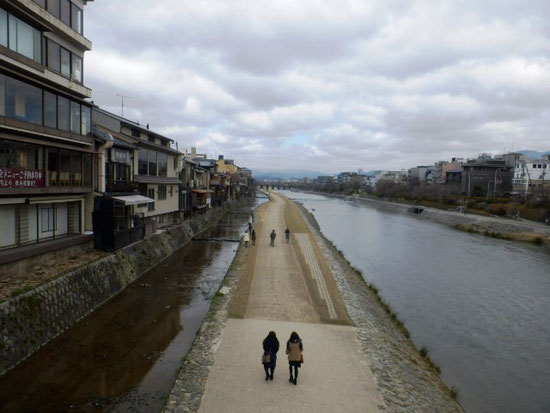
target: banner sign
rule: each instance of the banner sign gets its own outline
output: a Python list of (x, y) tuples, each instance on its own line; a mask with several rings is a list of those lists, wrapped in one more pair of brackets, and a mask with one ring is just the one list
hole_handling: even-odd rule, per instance
[(44, 171), (33, 169), (18, 169), (4, 168), (0, 167), (0, 188), (35, 188), (44, 187), (45, 183), (44, 175)]

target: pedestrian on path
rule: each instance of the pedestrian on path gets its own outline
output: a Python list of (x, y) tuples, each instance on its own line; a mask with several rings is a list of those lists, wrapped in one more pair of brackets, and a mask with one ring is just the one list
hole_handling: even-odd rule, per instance
[(273, 376), (276, 365), (277, 357), (277, 353), (279, 349), (279, 342), (274, 331), (270, 331), (267, 337), (263, 341), (264, 357), (269, 355), (269, 362), (264, 362), (263, 364), (266, 375), (265, 380), (273, 380)]
[(273, 229), (270, 235), (270, 246), (273, 247), (274, 247), (274, 244), (276, 236), (275, 230)]
[(290, 240), (290, 229), (289, 231), (288, 226), (285, 231), (285, 236), (287, 244)]
[(250, 239), (248, 231), (245, 231), (243, 238), (244, 244), (245, 244), (245, 248), (248, 248), (248, 244)]
[[(289, 381), (295, 385), (297, 384), (298, 370), (303, 362), (303, 346), (302, 342), (300, 338), (296, 332), (292, 332), (290, 337), (287, 342), (286, 353), (288, 355), (290, 376)], [(294, 376), (293, 373), (293, 367), (294, 369)]]
[(252, 245), (254, 246), (255, 245), (256, 237), (256, 233), (254, 229), (252, 229), (251, 236)]

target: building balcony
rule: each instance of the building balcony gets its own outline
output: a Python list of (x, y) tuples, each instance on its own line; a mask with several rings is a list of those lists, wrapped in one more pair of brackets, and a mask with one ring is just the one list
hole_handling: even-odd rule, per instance
[(106, 193), (117, 193), (138, 192), (139, 190), (139, 186), (138, 182), (134, 181), (120, 181), (108, 180), (106, 183)]

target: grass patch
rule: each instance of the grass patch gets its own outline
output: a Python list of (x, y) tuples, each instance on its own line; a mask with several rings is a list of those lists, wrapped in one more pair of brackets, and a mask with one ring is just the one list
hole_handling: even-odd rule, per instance
[(26, 287), (19, 288), (11, 292), (10, 296), (13, 297), (15, 297), (25, 293), (35, 288), (31, 286), (24, 286)]
[(419, 351), (421, 357), (425, 359), (429, 366), (433, 369), (439, 374), (441, 374), (441, 370), (439, 366), (430, 358), (429, 353), (430, 351), (428, 347), (424, 346), (422, 346)]
[(450, 389), (450, 395), (454, 400), (458, 400), (458, 391), (453, 385)]

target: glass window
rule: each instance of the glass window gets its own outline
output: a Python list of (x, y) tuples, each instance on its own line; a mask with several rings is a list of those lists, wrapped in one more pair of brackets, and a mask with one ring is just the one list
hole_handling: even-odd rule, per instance
[(71, 68), (70, 61), (71, 63), (70, 53), (69, 51), (61, 47), (60, 49), (61, 53), (60, 52), (61, 60), (61, 74), (65, 76), (70, 77), (71, 73)]
[(86, 186), (91, 186), (92, 184), (92, 155), (90, 154), (83, 154), (83, 185)]
[(34, 0), (34, 2), (38, 4), (42, 7), (45, 8), (46, 6), (46, 0)]
[(71, 4), (69, 0), (61, 0), (60, 6), (60, 18), (62, 22), (69, 26), (70, 26), (71, 12), (70, 8), (70, 4)]
[(70, 130), (70, 120), (69, 122), (70, 116), (69, 117), (70, 110), (70, 104), (68, 99), (60, 96), (58, 96), (58, 128), (66, 131)]
[(77, 134), (80, 134), (81, 121), (80, 110), (80, 104), (76, 102), (72, 101), (70, 103), (70, 131)]
[(43, 107), (42, 96), (42, 90), (38, 88), (10, 78), (6, 78), (7, 82), (6, 93), (6, 113), (8, 117), (37, 124), (42, 124), (42, 111)]
[(139, 151), (138, 164), (138, 174), (143, 175), (147, 175), (148, 169), (147, 171), (148, 161), (148, 151), (145, 149), (140, 149)]
[(167, 195), (166, 185), (159, 185), (158, 188), (158, 200), (164, 200), (167, 198), (166, 193)]
[(10, 14), (8, 17), (9, 17), (9, 29), (8, 27), (9, 33), (9, 48), (13, 50), (17, 50), (17, 20), (14, 16)]
[(0, 45), (5, 46), (3, 47), (8, 47), (8, 17), (7, 12), (3, 9), (0, 8)]
[(71, 170), (71, 154), (69, 151), (61, 150), (60, 153), (60, 167), (59, 182), (60, 186), (70, 186)]
[(44, 94), (44, 125), (53, 128), (57, 128), (57, 102), (56, 95), (45, 91)]
[(42, 63), (41, 42), (42, 33), (31, 26), (23, 21), (10, 14), (8, 17), (9, 23), (8, 28), (9, 48), (39, 63)]
[(6, 116), (6, 89), (7, 79), (4, 75), (0, 74), (0, 116)]
[(46, 164), (47, 176), (47, 186), (58, 186), (58, 182), (59, 176), (58, 177), (59, 167), (59, 155), (57, 149), (48, 149), (46, 158), (47, 166)]
[(82, 78), (82, 58), (74, 54), (72, 56), (72, 79), (80, 83), (82, 83), (83, 79)]
[(33, 59), (34, 57), (34, 43), (33, 30), (31, 26), (27, 24), (20, 20), (17, 20), (17, 51), (27, 57)]
[(56, 17), (60, 18), (60, 0), (48, 0), (47, 3), (47, 9), (50, 13)]
[(82, 154), (77, 153), (73, 153), (71, 157), (71, 179), (72, 185), (77, 186), (82, 186)]
[(55, 216), (56, 208), (54, 207), (51, 207), (47, 208), (41, 208), (41, 231), (44, 232), (48, 232), (52, 231), (56, 229)]
[(148, 175), (151, 175), (156, 176), (157, 174), (157, 152), (153, 151), (149, 151), (148, 158)]
[(47, 66), (51, 69), (60, 72), (61, 70), (61, 65), (60, 56), (61, 50), (59, 44), (49, 39), (47, 41)]
[(91, 107), (86, 106), (82, 105), (81, 120), (82, 120), (81, 129), (81, 134), (86, 135), (90, 135), (91, 133)]
[(72, 14), (71, 23), (71, 27), (76, 31), (81, 34), (83, 33), (83, 14), (82, 10), (73, 3), (71, 3), (71, 10)]
[(168, 155), (164, 153), (158, 153), (158, 175), (161, 176), (167, 176), (167, 171)]

